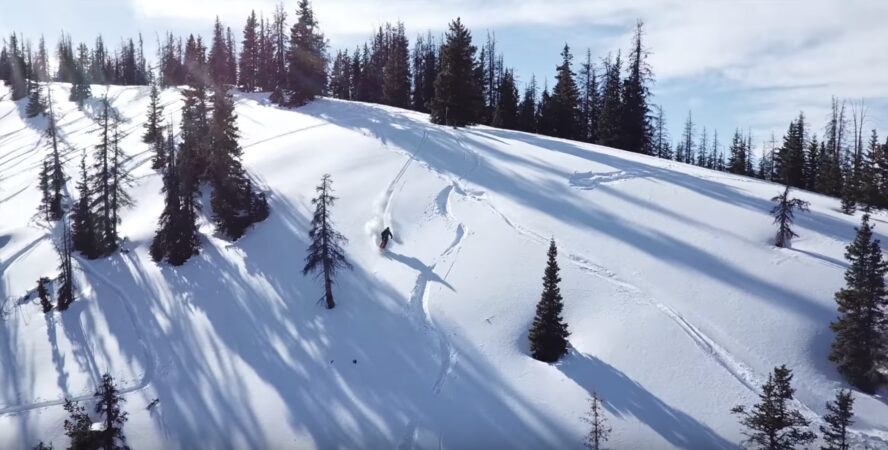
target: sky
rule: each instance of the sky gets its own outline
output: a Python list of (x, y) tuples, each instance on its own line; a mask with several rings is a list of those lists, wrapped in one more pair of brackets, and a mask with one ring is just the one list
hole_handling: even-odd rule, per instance
[[(710, 136), (717, 129), (723, 145), (737, 127), (752, 132), (756, 144), (770, 140), (772, 132), (779, 141), (792, 119), (803, 111), (821, 134), (832, 95), (853, 102), (865, 102), (866, 129), (877, 128), (882, 136), (888, 131), (888, 35), (888, 2), (881, 0), (478, 0), (313, 0), (316, 15), (333, 51), (363, 43), (380, 24), (402, 20), (410, 37), (427, 32), (442, 34), (451, 19), (460, 16), (480, 45), (493, 32), (506, 66), (512, 67), (522, 84), (533, 75), (540, 81), (553, 79), (563, 45), (568, 42), (575, 56), (575, 71), (589, 48), (595, 61), (617, 50), (627, 52), (636, 20), (644, 20), (644, 41), (655, 76), (652, 102), (662, 106), (673, 140), (677, 140), (690, 110), (700, 132), (705, 125)], [(6, 2), (0, 9), (0, 33), (7, 36), (13, 29), (34, 40), (42, 33), (52, 44), (63, 28), (76, 40), (91, 43), (100, 32), (108, 43), (143, 32), (147, 49), (153, 53), (155, 36), (164, 32), (209, 34), (216, 15), (239, 35), (249, 11), (271, 13), (277, 0), (28, 0)], [(284, 1), (291, 19), (297, 0)]]

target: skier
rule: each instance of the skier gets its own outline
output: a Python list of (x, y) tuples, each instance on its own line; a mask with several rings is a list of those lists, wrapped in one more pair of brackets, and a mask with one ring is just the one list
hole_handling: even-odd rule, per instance
[(381, 236), (381, 240), (380, 247), (381, 249), (385, 249), (389, 240), (393, 237), (393, 235), (389, 227), (387, 227), (382, 231)]

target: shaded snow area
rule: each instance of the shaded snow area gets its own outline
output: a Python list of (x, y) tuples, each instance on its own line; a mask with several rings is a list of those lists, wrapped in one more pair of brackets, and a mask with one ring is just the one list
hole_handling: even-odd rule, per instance
[[(774, 248), (770, 198), (782, 190), (778, 185), (586, 144), (485, 127), (454, 129), (430, 124), (426, 115), (382, 106), (322, 99), (294, 111), (275, 107), (258, 94), (236, 94), (245, 166), (268, 196), (272, 215), (233, 244), (216, 236), (203, 208), (201, 253), (182, 267), (157, 266), (147, 253), (162, 206), (161, 177), (150, 168), (151, 149), (140, 140), (148, 102), (148, 87), (109, 87), (107, 97), (122, 116), (135, 206), (125, 211), (120, 229), (127, 251), (97, 261), (75, 260), (77, 299), (68, 312), (44, 315), (32, 297), (38, 277), (58, 274), (53, 240), (61, 231), (38, 217), (38, 168), (49, 151), (44, 118), (24, 119), (25, 99), (14, 104), (0, 87), (0, 270), (0, 449), (32, 448), (40, 439), (65, 448), (63, 398), (89, 399), (104, 372), (111, 372), (125, 394), (126, 434), (133, 449), (436, 448), (582, 448), (588, 397), (597, 390), (613, 432), (609, 449), (734, 449), (744, 436), (730, 407), (752, 403), (772, 367), (782, 364), (794, 369), (797, 407), (817, 425), (836, 389), (846, 386), (826, 357), (833, 336), (827, 325), (836, 317), (833, 293), (844, 285), (844, 250), (860, 218), (841, 215), (837, 200), (801, 191), (795, 195), (811, 202), (811, 212), (799, 214), (793, 249)], [(339, 199), (332, 214), (337, 227), (350, 241), (344, 249), (355, 270), (342, 272), (335, 287), (337, 308), (327, 311), (321, 306), (322, 283), (302, 273), (315, 185), (329, 172)], [(553, 366), (530, 359), (527, 333), (540, 293), (549, 238), (557, 239), (571, 352)], [(97, 140), (98, 99), (79, 110), (67, 100), (69, 85), (52, 86), (71, 196), (82, 149), (92, 152)], [(859, 448), (888, 448), (888, 399), (856, 393), (854, 437)], [(172, 88), (161, 94), (166, 116), (179, 124), (180, 92)], [(876, 236), (888, 243), (888, 215), (875, 214)], [(384, 226), (391, 226), (395, 241), (382, 253), (377, 238)], [(97, 98), (107, 92), (104, 86), (92, 86)]]

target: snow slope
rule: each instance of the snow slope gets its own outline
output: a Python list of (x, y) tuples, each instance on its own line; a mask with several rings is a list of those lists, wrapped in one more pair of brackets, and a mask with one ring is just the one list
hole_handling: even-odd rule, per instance
[[(38, 167), (48, 150), (43, 119), (24, 119), (25, 100), (14, 104), (0, 86), (0, 303), (0, 448), (31, 448), (39, 439), (64, 447), (62, 397), (89, 398), (102, 372), (111, 372), (124, 390), (130, 419), (124, 430), (135, 449), (244, 448), (581, 448), (585, 425), (580, 421), (592, 390), (602, 395), (613, 432), (610, 448), (734, 448), (743, 436), (730, 407), (753, 402), (759, 386), (776, 364), (794, 368), (799, 407), (813, 420), (843, 382), (825, 358), (832, 338), (827, 324), (836, 316), (832, 294), (843, 285), (844, 248), (860, 218), (841, 215), (837, 200), (799, 191), (797, 195), (812, 202), (811, 212), (800, 216), (794, 249), (777, 249), (768, 243), (774, 230), (768, 213), (777, 185), (586, 144), (485, 127), (454, 129), (432, 125), (424, 114), (380, 106), (324, 99), (293, 111), (270, 106), (262, 94), (236, 96), (246, 166), (269, 196), (272, 215), (235, 244), (219, 239), (204, 221), (202, 253), (180, 268), (155, 265), (146, 254), (162, 205), (160, 177), (150, 169), (150, 150), (139, 141), (149, 94), (145, 87), (109, 87), (107, 96), (123, 117), (136, 206), (124, 213), (121, 231), (129, 251), (98, 261), (77, 260), (79, 298), (67, 313), (44, 316), (33, 301), (19, 301), (40, 276), (55, 276), (57, 262), (51, 238), (59, 233), (36, 216)], [(338, 229), (351, 240), (346, 249), (355, 270), (343, 273), (336, 287), (337, 308), (327, 312), (319, 303), (321, 284), (301, 275), (313, 190), (323, 173), (331, 173), (339, 199), (334, 214)], [(570, 356), (553, 366), (529, 358), (526, 334), (539, 296), (548, 238), (558, 240), (566, 318), (572, 332)], [(95, 101), (82, 110), (61, 100), (57, 106), (71, 194), (80, 154), (96, 144)], [(858, 447), (888, 448), (888, 400), (857, 393), (855, 434)], [(396, 242), (381, 254), (375, 239), (385, 224), (392, 227)], [(162, 93), (167, 114), (178, 114), (180, 94), (173, 88)], [(875, 215), (878, 236), (888, 243), (888, 216)], [(67, 99), (68, 85), (52, 85), (55, 99)]]

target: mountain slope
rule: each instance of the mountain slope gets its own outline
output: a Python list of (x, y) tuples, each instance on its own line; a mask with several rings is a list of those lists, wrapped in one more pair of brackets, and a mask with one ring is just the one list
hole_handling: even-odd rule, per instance
[[(836, 316), (832, 294), (843, 285), (844, 249), (859, 218), (841, 215), (836, 200), (800, 191), (796, 195), (812, 202), (810, 213), (800, 215), (794, 249), (773, 248), (769, 198), (780, 191), (777, 185), (591, 145), (484, 127), (453, 129), (430, 124), (424, 114), (380, 106), (324, 99), (293, 111), (273, 107), (260, 94), (236, 96), (245, 165), (269, 197), (271, 217), (234, 244), (217, 238), (206, 219), (202, 224), (202, 253), (180, 268), (155, 265), (146, 254), (162, 207), (160, 176), (150, 169), (150, 149), (139, 141), (148, 95), (146, 87), (109, 87), (108, 98), (124, 118), (136, 206), (124, 213), (121, 229), (127, 251), (99, 261), (77, 260), (79, 298), (67, 313), (44, 316), (37, 305), (17, 300), (42, 276), (55, 276), (57, 262), (50, 238), (59, 231), (37, 218), (37, 169), (49, 146), (41, 134), (46, 119), (23, 119), (25, 102), (0, 101), (0, 284), (4, 297), (0, 334), (0, 448), (32, 447), (40, 439), (64, 446), (62, 396), (89, 397), (102, 372), (110, 371), (125, 391), (130, 419), (125, 429), (133, 448), (479, 448), (580, 448), (585, 427), (580, 420), (593, 389), (601, 394), (613, 429), (612, 448), (734, 448), (743, 437), (730, 407), (754, 402), (757, 390), (775, 364), (794, 368), (799, 407), (814, 419), (843, 382), (825, 358), (832, 338), (827, 324)], [(326, 311), (318, 302), (323, 290), (317, 279), (301, 275), (315, 185), (323, 173), (331, 173), (339, 200), (333, 215), (339, 230), (351, 240), (345, 250), (355, 269), (341, 275), (336, 288), (337, 309)], [(557, 366), (529, 359), (526, 335), (540, 291), (548, 238), (557, 239), (572, 350)], [(95, 101), (81, 111), (67, 101), (57, 106), (68, 175), (74, 177), (81, 150), (96, 145)], [(888, 406), (885, 399), (857, 394), (857, 439), (873, 448), (888, 448)], [(173, 88), (162, 93), (167, 114), (178, 114), (180, 95)], [(383, 226), (391, 226), (396, 240), (385, 253), (376, 247)], [(877, 234), (885, 241), (888, 217), (877, 215)], [(54, 99), (67, 99), (68, 85), (53, 85)]]

